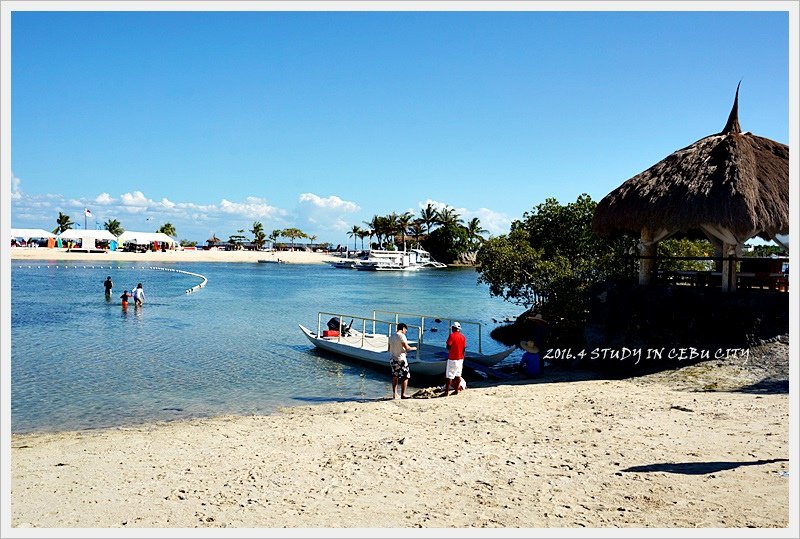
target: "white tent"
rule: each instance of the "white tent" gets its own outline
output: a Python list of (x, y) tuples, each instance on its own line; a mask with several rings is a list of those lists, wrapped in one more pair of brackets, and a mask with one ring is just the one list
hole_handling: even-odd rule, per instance
[(175, 239), (163, 233), (157, 232), (147, 232), (125, 231), (119, 236), (118, 241), (121, 245), (128, 242), (139, 244), (149, 244), (153, 242), (165, 243), (173, 245), (177, 243)]
[(70, 229), (61, 233), (58, 237), (63, 240), (81, 240), (81, 251), (85, 250), (87, 251), (96, 250), (95, 242), (98, 240), (116, 241), (116, 237), (107, 230), (92, 230)]
[(14, 228), (12, 227), (10, 237), (13, 238), (24, 238), (26, 241), (31, 238), (55, 238), (56, 235), (43, 229)]

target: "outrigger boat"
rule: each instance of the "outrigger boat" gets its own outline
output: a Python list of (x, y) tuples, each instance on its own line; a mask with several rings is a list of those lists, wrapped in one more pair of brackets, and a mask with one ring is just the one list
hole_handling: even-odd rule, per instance
[(347, 269), (355, 269), (355, 265), (356, 265), (358, 261), (354, 259), (350, 259), (348, 260), (344, 260), (332, 261), (328, 263), (334, 268)]
[[(388, 368), (389, 363), (388, 348), (389, 337), (395, 332), (398, 322), (405, 322), (408, 327), (407, 337), (411, 345), (418, 349), (407, 354), (409, 368), (413, 374), (425, 376), (444, 376), (448, 354), (444, 344), (453, 320), (442, 317), (374, 310), (371, 318), (338, 313), (318, 312), (316, 332), (299, 324), (302, 332), (316, 348), (353, 359)], [(510, 355), (516, 348), (512, 347), (498, 353), (487, 355), (482, 352), (481, 323), (459, 320), (468, 338), (464, 365), (478, 370), (489, 369)], [(419, 321), (415, 325), (406, 320)], [(344, 319), (351, 319), (348, 324)], [(443, 330), (438, 335), (440, 326)]]

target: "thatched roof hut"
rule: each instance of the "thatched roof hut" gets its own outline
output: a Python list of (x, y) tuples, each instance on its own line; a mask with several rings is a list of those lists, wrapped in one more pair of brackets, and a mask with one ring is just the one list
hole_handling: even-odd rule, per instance
[(218, 238), (217, 238), (215, 234), (211, 234), (213, 235), (208, 239), (206, 241), (209, 246), (212, 246), (220, 243), (222, 241)]
[[(747, 240), (755, 236), (773, 240), (777, 234), (789, 234), (789, 150), (787, 145), (742, 131), (738, 119), (738, 85), (735, 100), (726, 125), (721, 132), (704, 138), (672, 154), (646, 170), (629, 179), (602, 199), (597, 206), (593, 223), (593, 230), (602, 237), (621, 232), (640, 233), (643, 256), (654, 256), (656, 243), (678, 232), (702, 231), (723, 255), (736, 254)], [(652, 267), (643, 261), (639, 282), (648, 282)], [(735, 278), (730, 286), (735, 288)]]

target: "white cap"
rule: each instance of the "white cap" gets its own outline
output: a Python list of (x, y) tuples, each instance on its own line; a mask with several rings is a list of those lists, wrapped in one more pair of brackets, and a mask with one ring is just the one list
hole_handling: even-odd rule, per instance
[(452, 323), (452, 327), (456, 329), (461, 329), (461, 326), (459, 322), (457, 321)]

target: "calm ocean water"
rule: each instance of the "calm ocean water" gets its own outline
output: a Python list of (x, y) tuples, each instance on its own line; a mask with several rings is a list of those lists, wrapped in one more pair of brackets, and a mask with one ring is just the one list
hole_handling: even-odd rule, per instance
[[(490, 297), (486, 286), (477, 284), (477, 273), (471, 269), (425, 270), (409, 274), (363, 272), (311, 265), (196, 263), (158, 264), (162, 267), (202, 274), (209, 278), (206, 287), (189, 296), (183, 292), (201, 281), (196, 277), (133, 263), (94, 265), (85, 262), (57, 263), (12, 261), (11, 318), (12, 432), (57, 431), (129, 425), (154, 421), (233, 414), (265, 414), (287, 405), (385, 398), (390, 396), (390, 379), (387, 371), (317, 352), (299, 331), (298, 323), (315, 329), (318, 310), (370, 317), (373, 309), (432, 314), (483, 322), (483, 352), (500, 351), (503, 347), (487, 336), (497, 320), (520, 313), (520, 308)], [(124, 288), (130, 290), (142, 281), (146, 296), (144, 308), (122, 310), (119, 299)], [(110, 302), (104, 298), (102, 282), (111, 275), (115, 287)], [(431, 381), (412, 378), (411, 387), (431, 386)], [(518, 361), (517, 352), (505, 361)], [(467, 333), (472, 344), (478, 339)]]

